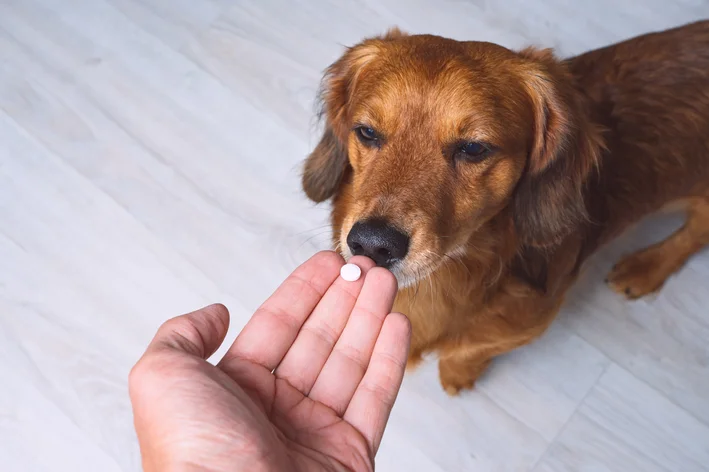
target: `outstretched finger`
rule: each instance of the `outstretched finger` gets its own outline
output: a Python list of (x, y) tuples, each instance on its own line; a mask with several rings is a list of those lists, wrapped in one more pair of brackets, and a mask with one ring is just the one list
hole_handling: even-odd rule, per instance
[(327, 251), (318, 253), (296, 269), (275, 292), (256, 312), (238, 336), (219, 364), (225, 366), (235, 360), (247, 360), (272, 370), (278, 365), (295, 340), (300, 328), (337, 277), (344, 260), (334, 252)]
[(344, 415), (343, 419), (355, 427), (368, 441), (373, 455), (377, 452), (383, 433), (403, 379), (409, 349), (411, 333), (410, 323), (404, 314), (392, 313), (385, 320), (375, 345), (373, 353), (367, 370), (354, 395)]
[(367, 273), (363, 288), (344, 329), (310, 391), (309, 397), (326, 405), (340, 415), (344, 413), (357, 387), (366, 371), (377, 338), (385, 318), (390, 312), (395, 298), (397, 285), (395, 277), (386, 269), (375, 267)]
[(302, 327), (295, 341), (275, 371), (276, 376), (285, 380), (307, 396), (318, 376), (343, 330), (362, 288), (367, 272), (374, 266), (374, 262), (368, 258), (360, 256), (354, 256), (349, 262), (360, 267), (364, 275), (359, 281), (351, 282), (339, 278), (334, 282)]

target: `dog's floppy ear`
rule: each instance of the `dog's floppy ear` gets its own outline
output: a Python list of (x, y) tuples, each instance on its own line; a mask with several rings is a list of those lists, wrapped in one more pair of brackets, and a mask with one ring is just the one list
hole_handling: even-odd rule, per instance
[(534, 128), (526, 170), (517, 187), (513, 202), (515, 226), (523, 244), (535, 247), (553, 246), (589, 219), (583, 195), (584, 189), (591, 172), (598, 166), (602, 143), (600, 130), (591, 122), (582, 96), (574, 89), (573, 78), (563, 63), (557, 61), (549, 50), (526, 49), (519, 54), (528, 61), (525, 66), (522, 79), (531, 101), (534, 121)]
[(324, 121), (324, 131), (320, 141), (305, 162), (302, 177), (302, 186), (308, 198), (317, 203), (327, 200), (334, 195), (342, 180), (348, 165), (348, 161), (346, 145), (347, 133), (346, 127), (348, 111), (347, 104), (351, 79), (348, 51), (344, 56), (330, 66), (326, 71), (322, 81), (319, 93), (320, 108), (320, 116)]
[(319, 143), (305, 161), (302, 177), (302, 186), (308, 198), (316, 203), (320, 203), (332, 197), (341, 183), (348, 165), (347, 151), (344, 144), (335, 134), (331, 127), (327, 126)]
[(350, 112), (347, 105), (355, 92), (358, 79), (367, 66), (378, 54), (383, 42), (397, 39), (406, 35), (394, 27), (382, 37), (368, 39), (347, 50), (344, 55), (327, 69), (323, 78), (319, 94), (321, 106), (320, 114), (324, 121), (325, 129), (319, 143), (305, 161), (302, 177), (302, 185), (307, 197), (318, 203), (327, 200), (335, 194), (341, 183), (349, 165), (347, 153), (347, 140), (350, 130)]

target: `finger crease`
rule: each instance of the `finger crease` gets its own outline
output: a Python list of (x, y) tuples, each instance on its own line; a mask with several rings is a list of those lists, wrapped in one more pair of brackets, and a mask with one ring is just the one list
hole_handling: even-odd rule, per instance
[(337, 331), (328, 325), (323, 326), (321, 325), (311, 325), (305, 324), (301, 330), (302, 331), (306, 331), (311, 333), (326, 344), (332, 346), (338, 338)]
[(374, 351), (372, 358), (374, 362), (375, 357), (379, 361), (381, 361), (388, 364), (392, 364), (395, 368), (400, 370), (404, 370), (406, 365), (405, 361), (389, 353), (385, 352), (378, 352)]
[(356, 365), (364, 372), (368, 366), (368, 362), (363, 361), (365, 356), (363, 352), (351, 346), (348, 345), (337, 348), (336, 351), (346, 359), (350, 361)]
[(311, 289), (313, 291), (321, 298), (325, 293), (325, 291), (321, 290), (317, 287), (311, 281), (300, 276), (295, 274), (294, 273), (291, 277), (295, 280), (299, 281), (300, 282)]
[(357, 289), (351, 287), (352, 283), (351, 285), (349, 282), (347, 286), (345, 286), (334, 284), (333, 287), (335, 288), (339, 291), (349, 296), (351, 300), (355, 300), (358, 298), (359, 294), (355, 291)]
[[(204, 348), (200, 346), (206, 346), (205, 345), (203, 335), (190, 323), (188, 328), (186, 326), (180, 329), (172, 329), (173, 334), (179, 338), (178, 344), (180, 344), (178, 347), (193, 354), (194, 355), (200, 357), (204, 357)], [(193, 341), (190, 336), (183, 334), (182, 330), (187, 330), (191, 331), (191, 334), (199, 338), (200, 345)]]
[(358, 316), (369, 316), (380, 322), (383, 320), (387, 313), (384, 313), (380, 316), (373, 311), (367, 308), (355, 306), (352, 312), (351, 316), (357, 315)]
[(301, 325), (301, 321), (294, 316), (288, 312), (284, 310), (275, 310), (271, 308), (267, 307), (262, 307), (259, 311), (261, 316), (266, 315), (272, 316), (274, 320), (286, 326), (290, 330), (296, 329), (297, 331)]
[(366, 392), (371, 394), (376, 400), (387, 406), (393, 404), (395, 399), (396, 395), (392, 389), (388, 389), (379, 383), (364, 383), (364, 382), (360, 385), (359, 389)]

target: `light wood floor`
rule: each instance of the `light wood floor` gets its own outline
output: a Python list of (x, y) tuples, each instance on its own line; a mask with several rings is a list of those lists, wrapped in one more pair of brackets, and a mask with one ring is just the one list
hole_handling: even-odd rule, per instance
[[(492, 41), (514, 48), (532, 44), (552, 46), (565, 56), (645, 32), (709, 16), (709, 0), (543, 0), (370, 0), (366, 1), (312, 0), (0, 0), (0, 468), (4, 471), (139, 471), (139, 460), (126, 391), (126, 374), (162, 320), (218, 300), (228, 305), (235, 319), (229, 341), (255, 308), (296, 264), (327, 244), (326, 208), (313, 208), (299, 192), (298, 165), (314, 144), (313, 100), (322, 70), (347, 46), (396, 24), (407, 31)], [(432, 362), (406, 379), (377, 462), (380, 471), (537, 471), (691, 472), (709, 470), (709, 252), (699, 255), (654, 298), (628, 304), (602, 286), (603, 276), (619, 254), (666, 234), (678, 221), (670, 217), (648, 223), (594, 259), (558, 321), (543, 339), (500, 360), (474, 393), (450, 400), (440, 389)]]

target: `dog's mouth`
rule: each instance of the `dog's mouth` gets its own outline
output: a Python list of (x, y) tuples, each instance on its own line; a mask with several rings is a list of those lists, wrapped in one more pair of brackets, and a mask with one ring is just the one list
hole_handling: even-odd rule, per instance
[(447, 262), (458, 262), (466, 252), (464, 246), (459, 246), (442, 254), (431, 250), (424, 250), (419, 253), (411, 254), (411, 261), (403, 261), (401, 265), (392, 269), (393, 274), (396, 276), (400, 289), (411, 287), (425, 280), (444, 266)]
[[(429, 257), (417, 257), (413, 255), (385, 267), (397, 278), (399, 290), (410, 287), (425, 279), (438, 269), (444, 263), (443, 259), (437, 260), (433, 260)], [(346, 245), (344, 249), (338, 248), (340, 253), (346, 261), (355, 255)]]
[(426, 279), (442, 266), (444, 262), (443, 258), (432, 253), (428, 254), (422, 254), (418, 257), (413, 256), (411, 262), (403, 261), (397, 266), (390, 269), (397, 279), (400, 289), (408, 288), (417, 284)]
[(390, 270), (397, 280), (400, 289), (408, 288), (426, 279), (439, 269), (448, 261), (454, 261), (461, 258), (465, 253), (465, 246), (459, 245), (447, 251), (433, 249), (434, 245), (430, 243), (431, 237), (426, 238), (418, 233), (410, 235), (380, 220), (370, 219), (363, 222), (359, 221), (351, 226), (348, 231), (342, 231), (340, 239), (337, 243), (337, 249), (346, 261), (357, 254), (368, 257), (374, 261), (376, 265)]

